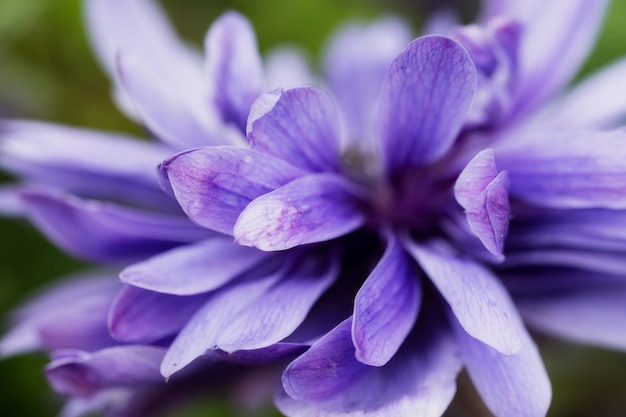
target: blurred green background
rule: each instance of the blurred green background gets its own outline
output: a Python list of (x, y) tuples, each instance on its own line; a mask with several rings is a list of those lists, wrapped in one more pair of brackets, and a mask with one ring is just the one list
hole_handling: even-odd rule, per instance
[[(84, 32), (80, 0), (0, 0), (0, 117), (33, 118), (101, 129), (142, 133), (141, 129), (123, 117), (115, 108), (110, 99), (108, 80), (94, 59)], [(421, 8), (410, 2), (339, 0), (231, 0), (162, 0), (182, 37), (200, 46), (206, 30), (213, 19), (226, 9), (236, 9), (249, 17), (255, 27), (262, 51), (285, 41), (303, 46), (314, 62), (330, 32), (344, 19), (370, 19), (390, 13), (401, 14), (418, 29), (427, 4), (438, 4), (433, 1), (424, 1)], [(546, 339), (541, 341), (541, 349), (554, 384), (554, 400), (549, 417), (622, 417), (626, 415), (626, 355)], [(35, 289), (65, 274), (88, 267), (58, 251), (25, 222), (0, 218), (0, 314), (3, 318)], [(0, 361), (0, 416), (55, 416), (62, 401), (48, 389), (42, 373), (46, 357), (31, 355)], [(581, 72), (582, 76), (626, 53), (626, 27), (623, 22), (626, 11), (626, 1), (613, 2), (596, 48)], [(462, 377), (458, 397), (450, 414), (479, 417), (488, 415), (476, 402), (471, 388)], [(202, 416), (239, 416), (241, 411), (220, 400), (197, 405), (176, 415), (181, 417)], [(465, 1), (456, 1), (467, 17), (472, 11)], [(277, 414), (268, 410), (268, 416)]]

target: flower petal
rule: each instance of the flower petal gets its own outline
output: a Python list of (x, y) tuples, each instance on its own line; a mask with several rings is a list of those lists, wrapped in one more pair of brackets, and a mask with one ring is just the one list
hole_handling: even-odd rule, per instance
[(162, 378), (159, 372), (159, 364), (165, 352), (165, 348), (149, 346), (133, 345), (112, 347), (91, 353), (80, 351), (64, 351), (62, 357), (52, 361), (46, 368), (46, 374), (51, 385), (58, 392), (68, 395), (90, 395), (106, 387), (133, 386), (140, 384), (161, 382)]
[(339, 144), (339, 122), (334, 104), (329, 96), (321, 90), (311, 87), (300, 87), (287, 90), (276, 90), (264, 94), (254, 103), (248, 121), (247, 134), (253, 149), (282, 159), (294, 165), (309, 171), (339, 171), (341, 166)]
[(186, 297), (158, 293), (127, 285), (120, 292), (111, 306), (108, 316), (108, 326), (111, 334), (116, 340), (128, 343), (146, 343), (153, 342), (176, 333), (202, 304), (206, 299), (206, 295)]
[(277, 158), (258, 152), (242, 148), (228, 147), (210, 148), (206, 147), (181, 153), (172, 157), (161, 165), (161, 174), (170, 185), (180, 205), (191, 220), (207, 228), (227, 234), (232, 234), (234, 224), (242, 210), (254, 199), (285, 184), (290, 181), (304, 174), (304, 172)]
[(246, 365), (261, 365), (292, 358), (296, 355), (300, 354), (307, 350), (309, 346), (305, 344), (297, 343), (278, 342), (264, 348), (248, 350), (238, 350), (229, 353), (218, 349), (214, 349), (207, 351), (203, 357), (213, 358), (221, 362), (229, 362)]
[(421, 166), (434, 161), (447, 152), (455, 141), (474, 97), (477, 81), (476, 70), (465, 50), (457, 43), (450, 39), (434, 35), (419, 38), (408, 45), (407, 49), (392, 62), (383, 83), (380, 99), (380, 113), (381, 143), (386, 172), (393, 174), (413, 166)]
[(229, 237), (217, 236), (192, 245), (185, 245), (157, 255), (144, 261), (132, 265), (123, 270), (120, 276), (122, 281), (148, 290), (175, 295), (190, 295), (204, 293), (220, 287), (267, 258), (266, 253), (238, 245)]
[(466, 217), (470, 228), (488, 250), (495, 255), (502, 255), (505, 240), (508, 230), (510, 211), (508, 196), (508, 179), (506, 171), (498, 173), (493, 155), (493, 149), (487, 149), (478, 153), (468, 164), (459, 175), (454, 186), (454, 193), (457, 200), (466, 212)]
[(413, 327), (421, 304), (422, 293), (418, 275), (408, 256), (394, 235), (390, 235), (386, 251), (382, 258), (366, 280), (356, 295), (352, 327), (352, 336), (356, 352), (356, 358), (367, 365), (376, 366), (385, 365), (395, 354)]
[(86, 259), (110, 262), (124, 262), (135, 261), (185, 243), (191, 242), (207, 237), (206, 231), (199, 229), (182, 217), (158, 214), (97, 201), (88, 201), (54, 191), (29, 189), (20, 191), (20, 195), (29, 217), (39, 228), (42, 232), (63, 249), (75, 255)]
[(447, 302), (464, 329), (473, 337), (502, 353), (508, 355), (518, 352), (521, 346), (521, 337), (524, 330), (513, 318), (518, 314), (506, 290), (496, 277), (489, 270), (469, 259), (465, 259), (451, 253), (449, 247), (441, 245), (430, 244), (419, 245), (406, 238), (404, 242), (405, 247), (421, 266)]
[(234, 123), (240, 130), (244, 131), (249, 111), (253, 102), (262, 91), (264, 77), (261, 59), (257, 47), (255, 34), (248, 20), (240, 14), (231, 11), (224, 14), (212, 25), (205, 39), (205, 48), (207, 60), (206, 64), (212, 84), (215, 88), (215, 99), (225, 121)]
[(313, 174), (299, 178), (276, 190), (254, 200), (243, 210), (234, 228), (234, 235), (238, 243), (269, 251), (282, 250), (305, 244), (327, 241), (344, 235), (360, 227), (365, 221), (365, 215), (359, 208), (353, 185), (336, 174)]
[(551, 402), (551, 387), (550, 382), (537, 348), (525, 329), (518, 314), (514, 312), (512, 319), (517, 322), (517, 327), (521, 329), (522, 347), (515, 355), (506, 355), (499, 352), (467, 333), (459, 324), (455, 318), (451, 318), (457, 339), (461, 348), (467, 370), (477, 390), (487, 406), (495, 415), (517, 417), (544, 417)]
[(567, 208), (612, 208), (621, 209), (626, 207), (626, 187), (623, 180), (626, 175), (626, 166), (623, 162), (626, 158), (626, 135), (625, 131), (599, 132), (568, 132), (563, 130), (546, 133), (521, 133), (509, 139), (494, 149), (499, 166), (508, 171), (510, 180), (510, 195), (523, 199), (544, 207)]

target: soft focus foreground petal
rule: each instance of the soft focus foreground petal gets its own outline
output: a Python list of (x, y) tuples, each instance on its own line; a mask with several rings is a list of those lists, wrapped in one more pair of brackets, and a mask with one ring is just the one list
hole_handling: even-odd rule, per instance
[(376, 366), (385, 365), (396, 353), (415, 324), (421, 302), (422, 292), (417, 272), (409, 257), (403, 249), (395, 235), (390, 235), (386, 251), (382, 258), (366, 280), (356, 295), (352, 327), (352, 336), (356, 352), (356, 358), (367, 365)]
[(381, 417), (433, 417), (442, 415), (452, 399), (456, 389), (456, 377), (462, 365), (453, 337), (441, 330), (419, 331), (420, 340), (406, 346), (384, 367), (369, 367), (357, 361), (349, 339), (350, 320), (348, 319), (291, 364), (283, 375), (283, 385), (286, 392), (279, 392), (276, 399), (277, 407), (288, 416), (309, 417), (360, 417), (364, 416)]
[[(528, 326), (535, 330), (559, 337), (583, 343), (622, 350), (626, 350), (626, 332), (620, 324), (626, 322), (626, 285), (622, 283), (611, 285), (584, 285), (577, 288), (572, 285), (567, 285), (562, 291), (540, 294), (533, 297), (524, 297), (516, 298), (516, 304)], [(596, 274), (589, 274), (588, 280), (593, 281)]]
[(160, 169), (163, 180), (169, 183), (180, 205), (191, 220), (207, 228), (227, 234), (232, 234), (234, 225), (241, 211), (254, 199), (281, 186), (305, 173), (299, 169), (277, 158), (258, 152), (247, 149), (231, 147), (207, 147), (181, 153), (162, 163)]
[(506, 142), (500, 142), (494, 149), (499, 167), (508, 170), (510, 181), (510, 195), (545, 207), (566, 208), (608, 208), (621, 209), (626, 207), (626, 166), (623, 162), (626, 158), (626, 131), (596, 132), (569, 132), (560, 130), (546, 133), (524, 133), (508, 138)]
[(91, 353), (80, 351), (68, 351), (58, 352), (60, 356), (52, 361), (46, 368), (46, 374), (51, 385), (58, 392), (69, 395), (88, 395), (96, 392), (104, 388), (118, 386), (133, 386), (138, 384), (157, 383), (162, 381), (162, 377), (159, 373), (159, 364), (165, 352), (165, 348), (139, 345), (128, 345), (126, 346), (116, 346)]
[(516, 104), (511, 113), (515, 117), (527, 112), (541, 104), (566, 85), (574, 76), (592, 48), (599, 30), (608, 4), (608, 0), (555, 0), (548, 2), (537, 0), (493, 0), (487, 3), (487, 12), (485, 18), (500, 14), (521, 20), (524, 26), (524, 30), (520, 47), (519, 67), (514, 99)]
[(108, 262), (123, 262), (136, 261), (182, 244), (199, 240), (207, 237), (207, 232), (196, 227), (184, 217), (159, 214), (96, 201), (83, 200), (56, 191), (40, 189), (26, 189), (19, 192), (28, 216), (43, 233), (60, 247), (69, 252), (82, 258)]
[(247, 117), (253, 102), (262, 91), (264, 77), (261, 59), (257, 47), (255, 34), (248, 20), (240, 14), (233, 12), (227, 12), (212, 25), (205, 39), (206, 63), (211, 83), (215, 86), (215, 99), (222, 116), (226, 121), (234, 123), (242, 132), (245, 128)]
[(300, 245), (327, 241), (344, 235), (360, 227), (365, 221), (365, 215), (359, 206), (359, 201), (356, 195), (360, 191), (354, 189), (354, 185), (338, 175), (324, 173), (308, 175), (297, 179), (280, 188), (254, 200), (241, 212), (234, 229), (234, 235), (238, 243), (269, 251), (284, 250)]
[(284, 266), (277, 269), (275, 265), (270, 264), (250, 272), (235, 282), (212, 293), (204, 304), (188, 321), (172, 343), (165, 357), (160, 370), (164, 376), (168, 377), (184, 368), (196, 359), (202, 356), (209, 350), (215, 348), (222, 331), (243, 311), (250, 305), (261, 300), (269, 289), (284, 277), (288, 268)]
[(411, 42), (405, 51), (392, 62), (388, 70), (382, 87), (380, 99), (380, 114), (381, 144), (386, 171), (391, 174), (397, 173), (409, 167), (425, 165), (437, 159), (447, 152), (454, 142), (475, 95), (477, 80), (475, 68), (465, 50), (453, 40), (437, 36), (426, 36)]
[(120, 274), (122, 281), (148, 290), (175, 295), (190, 295), (202, 293), (216, 289), (235, 278), (267, 257), (266, 253), (236, 244), (231, 237), (217, 236), (195, 244), (178, 247), (128, 267)]
[(441, 245), (429, 244), (417, 244), (405, 237), (404, 245), (426, 273), (450, 306), (454, 314), (468, 334), (500, 352), (507, 355), (514, 354), (520, 350), (524, 328), (515, 319), (517, 313), (514, 305), (508, 293), (496, 276), (479, 264), (471, 260), (452, 254), (449, 247)]
[(335, 97), (339, 104), (346, 122), (346, 138), (350, 145), (360, 148), (368, 141), (372, 141), (372, 121), (375, 117), (376, 101), (389, 64), (406, 46), (411, 39), (411, 31), (405, 23), (397, 19), (387, 18), (368, 25), (356, 23), (345, 25), (331, 38), (324, 55), (324, 69)]
[(108, 316), (108, 326), (111, 334), (116, 340), (128, 343), (146, 343), (153, 342), (176, 333), (202, 304), (206, 299), (205, 295), (187, 297), (158, 293), (127, 285), (119, 293), (111, 306)]
[(151, 208), (173, 210), (172, 202), (159, 188), (154, 172), (157, 164), (172, 153), (162, 146), (119, 134), (111, 134), (45, 123), (26, 121), (2, 121), (0, 125), (0, 164), (2, 168), (29, 181), (58, 187), (85, 197), (111, 199)]
[(248, 120), (247, 133), (253, 149), (282, 159), (294, 165), (309, 171), (339, 171), (341, 166), (339, 144), (339, 122), (336, 110), (331, 98), (324, 91), (311, 87), (299, 87), (287, 90), (276, 90), (264, 94), (254, 103)]
[(36, 350), (51, 350), (69, 348), (88, 350), (95, 350), (112, 344), (113, 340), (109, 337), (106, 325), (107, 312), (114, 298), (121, 287), (114, 274), (102, 273), (90, 273), (78, 275), (43, 289), (36, 297), (29, 301), (12, 315), (11, 320), (14, 324), (0, 340), (0, 357)]
[(265, 348), (286, 338), (302, 323), (311, 308), (321, 295), (335, 280), (339, 271), (339, 267), (336, 257), (328, 256), (305, 255), (297, 260), (293, 268), (287, 272), (285, 278), (268, 289), (262, 297), (249, 305), (227, 324), (219, 335), (217, 341), (217, 348), (227, 352)]
[(542, 115), (537, 122), (546, 125), (554, 125), (569, 128), (575, 127), (608, 129), (617, 128), (626, 120), (626, 95), (614, 93), (618, 91), (626, 91), (626, 59), (622, 59), (605, 67), (584, 80), (553, 103)]
[(521, 331), (521, 349), (515, 354), (506, 356), (468, 334), (459, 324), (455, 318), (451, 317), (457, 340), (460, 346), (464, 359), (465, 364), (474, 385), (487, 406), (496, 416), (525, 417), (541, 417), (545, 416), (551, 401), (551, 384), (536, 346), (525, 329), (518, 313), (514, 312), (512, 319), (516, 321), (517, 326)]
[[(160, 139), (177, 149), (186, 149), (201, 146), (243, 143), (244, 139), (236, 133), (228, 130), (221, 120), (216, 117), (216, 109), (210, 107), (208, 93), (195, 101), (177, 89), (173, 89), (171, 83), (164, 81), (159, 72), (161, 68), (152, 66), (148, 63), (142, 62), (134, 53), (123, 51), (118, 55), (117, 66), (120, 82), (146, 127)], [(196, 89), (201, 90), (203, 86), (199, 85)]]
[(505, 240), (508, 230), (510, 211), (508, 196), (508, 177), (506, 172), (498, 172), (493, 155), (493, 149), (488, 149), (478, 153), (468, 164), (459, 175), (454, 186), (454, 193), (457, 201), (465, 210), (467, 220), (470, 228), (488, 250), (495, 255), (502, 255)]

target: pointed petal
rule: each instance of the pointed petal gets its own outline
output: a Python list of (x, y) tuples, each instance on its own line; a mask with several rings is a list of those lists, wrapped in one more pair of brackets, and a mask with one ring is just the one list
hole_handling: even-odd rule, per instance
[(180, 205), (191, 220), (205, 227), (227, 234), (232, 234), (234, 224), (242, 210), (254, 199), (285, 184), (303, 174), (304, 172), (281, 160), (262, 153), (242, 148), (228, 147), (210, 148), (206, 147), (181, 153), (172, 157), (161, 165), (161, 174), (170, 185)]
[(506, 290), (496, 277), (487, 269), (469, 259), (459, 257), (450, 253), (450, 248), (443, 246), (437, 248), (434, 244), (428, 245), (419, 245), (406, 238), (404, 244), (406, 248), (424, 270), (444, 298), (463, 327), (471, 336), (481, 341), (502, 353), (508, 355), (518, 352), (521, 346), (521, 336), (524, 329), (513, 319), (518, 314)]
[(397, 19), (386, 18), (367, 25), (355, 23), (344, 25), (332, 38), (325, 51), (324, 66), (332, 90), (339, 103), (346, 121), (348, 140), (355, 146), (361, 146), (361, 142), (372, 140), (372, 121), (375, 117), (376, 101), (389, 64), (406, 46), (412, 38), (410, 28), (403, 22)]
[(387, 249), (382, 258), (366, 280), (356, 295), (352, 327), (352, 336), (356, 352), (356, 358), (367, 365), (376, 366), (385, 365), (395, 354), (413, 327), (415, 323), (421, 302), (422, 293), (418, 275), (408, 256), (394, 235), (390, 235)]
[(466, 367), (475, 386), (488, 408), (496, 415), (516, 417), (544, 417), (551, 402), (551, 384), (536, 346), (524, 328), (516, 311), (513, 317), (522, 331), (521, 335), (522, 345), (518, 353), (511, 355), (505, 355), (469, 335), (458, 323), (455, 318), (451, 318), (457, 339), (461, 348)]
[(623, 179), (626, 174), (626, 166), (623, 162), (626, 158), (626, 135), (625, 131), (599, 132), (569, 132), (560, 130), (549, 133), (522, 133), (516, 137), (512, 137), (498, 149), (494, 148), (499, 166), (508, 171), (511, 185), (510, 190), (511, 195), (534, 203), (541, 206), (561, 208), (610, 208), (621, 209), (626, 207), (626, 188)]
[(158, 293), (127, 285), (120, 292), (111, 306), (108, 316), (108, 326), (111, 334), (116, 340), (128, 343), (149, 343), (174, 334), (181, 328), (206, 299), (206, 295), (186, 297)]
[(154, 172), (157, 164), (172, 153), (162, 146), (119, 134), (111, 134), (45, 123), (26, 121), (3, 121), (0, 125), (0, 164), (2, 168), (27, 180), (41, 184), (50, 185), (87, 197), (127, 201), (132, 204), (153, 209), (174, 209), (172, 202), (159, 188)]
[(458, 202), (465, 210), (469, 227), (493, 255), (502, 255), (505, 240), (508, 230), (510, 211), (508, 196), (508, 179), (506, 171), (498, 173), (493, 155), (493, 149), (487, 149), (478, 153), (461, 172), (454, 186), (454, 193)]
[(244, 130), (250, 107), (262, 90), (264, 77), (261, 59), (257, 47), (255, 34), (248, 20), (240, 14), (233, 12), (227, 12), (214, 22), (207, 34), (205, 41), (206, 63), (210, 79), (215, 88), (215, 99), (224, 119), (235, 124), (239, 129)]
[(299, 178), (276, 190), (254, 200), (241, 212), (234, 229), (234, 235), (238, 243), (269, 251), (282, 250), (305, 244), (327, 241), (344, 235), (360, 227), (365, 221), (365, 214), (360, 210), (353, 185), (341, 177), (334, 174), (313, 174)]
[(123, 270), (120, 276), (122, 281), (148, 290), (175, 295), (190, 295), (204, 293), (220, 287), (267, 258), (267, 254), (263, 252), (238, 245), (229, 237), (216, 236), (210, 239), (191, 245), (181, 246), (130, 266)]
[(52, 361), (46, 368), (46, 375), (55, 391), (68, 395), (88, 395), (108, 387), (133, 386), (140, 384), (161, 382), (162, 378), (159, 372), (159, 364), (165, 352), (165, 348), (149, 346), (133, 345), (112, 347), (91, 353), (80, 351), (66, 351), (61, 358)]
[(206, 232), (196, 227), (186, 219), (178, 216), (163, 215), (106, 203), (82, 200), (69, 195), (47, 190), (31, 190), (21, 190), (20, 195), (29, 217), (47, 237), (65, 250), (82, 258), (109, 262), (134, 261), (153, 255), (178, 245), (208, 237)]
[[(327, 341), (325, 346), (315, 345), (291, 364), (283, 374), (283, 385), (286, 392), (279, 392), (276, 401), (280, 410), (288, 416), (316, 417), (321, 415), (331, 417), (381, 417), (386, 416), (409, 417), (430, 417), (442, 415), (454, 396), (456, 388), (456, 377), (462, 365), (455, 342), (448, 332), (438, 331), (419, 331), (420, 339), (398, 353), (391, 362), (380, 368), (368, 367), (357, 361), (352, 354), (344, 356), (340, 341)], [(345, 322), (332, 332), (344, 330), (343, 338), (348, 337)], [(329, 389), (337, 383), (338, 389), (325, 395)], [(344, 384), (336, 380), (344, 378), (349, 380)], [(349, 352), (349, 344), (344, 338), (345, 348)], [(364, 371), (354, 372), (364, 367)]]
[(248, 120), (247, 134), (253, 149), (282, 159), (294, 165), (309, 171), (339, 171), (341, 166), (339, 144), (339, 123), (336, 110), (331, 98), (325, 92), (313, 87), (299, 87), (287, 90), (276, 90), (262, 95), (254, 104)]
[(222, 350), (228, 352), (239, 350), (250, 350), (268, 347), (282, 340), (293, 333), (296, 328), (303, 322), (313, 305), (321, 295), (335, 280), (339, 271), (338, 261), (334, 257), (309, 255), (298, 259), (294, 268), (287, 273), (285, 278), (266, 291), (265, 295), (245, 308), (232, 320), (226, 325), (217, 340), (217, 347)]
[(382, 87), (380, 99), (380, 121), (382, 148), (386, 171), (393, 174), (408, 167), (425, 165), (437, 159), (447, 152), (455, 141), (474, 97), (476, 89), (476, 70), (465, 50), (453, 40), (437, 36), (428, 36), (419, 38), (408, 45), (407, 49), (394, 60), (389, 68)]

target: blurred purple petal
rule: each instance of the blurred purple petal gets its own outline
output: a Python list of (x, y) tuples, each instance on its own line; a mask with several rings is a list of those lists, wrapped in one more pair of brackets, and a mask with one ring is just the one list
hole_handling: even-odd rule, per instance
[(453, 144), (460, 130), (473, 99), (476, 89), (476, 71), (465, 50), (453, 40), (437, 36), (426, 36), (418, 39), (410, 43), (405, 51), (391, 63), (382, 86), (380, 102), (382, 151), (387, 172), (393, 174), (410, 167), (422, 166), (434, 161), (447, 152)]
[(451, 249), (443, 245), (419, 245), (406, 238), (404, 243), (407, 249), (413, 256), (450, 306), (455, 316), (468, 334), (508, 356), (519, 351), (524, 328), (515, 319), (517, 313), (508, 293), (496, 276), (480, 264), (473, 260), (461, 257), (450, 253)]
[(242, 273), (258, 264), (267, 257), (266, 253), (238, 245), (229, 237), (217, 236), (192, 245), (181, 246), (159, 254), (153, 257), (130, 266), (123, 270), (120, 276), (122, 281), (148, 290), (176, 295), (191, 295), (211, 291), (227, 283)]
[(320, 83), (312, 73), (307, 54), (298, 46), (289, 45), (275, 48), (264, 54), (264, 59), (266, 79), (266, 91), (270, 91), (279, 88), (287, 89), (307, 85), (318, 85)]
[(291, 358), (306, 351), (310, 345), (298, 343), (279, 342), (263, 348), (247, 350), (237, 350), (229, 353), (218, 349), (209, 350), (203, 357), (209, 358), (213, 358), (221, 362), (228, 362), (246, 365), (263, 365)]
[(247, 149), (231, 147), (221, 147), (211, 148), (207, 147), (181, 153), (172, 157), (161, 165), (161, 173), (170, 184), (179, 203), (187, 215), (195, 222), (207, 228), (227, 234), (232, 234), (234, 225), (241, 211), (254, 199), (285, 184), (305, 173), (301, 170), (277, 158), (258, 152)]
[(352, 336), (356, 352), (356, 358), (367, 365), (376, 366), (385, 365), (396, 353), (415, 323), (421, 303), (422, 292), (417, 272), (408, 256), (394, 235), (390, 235), (386, 252), (364, 283), (356, 295), (352, 327)]
[(254, 103), (248, 120), (247, 133), (253, 149), (282, 159), (294, 165), (309, 171), (339, 171), (341, 166), (339, 144), (339, 122), (334, 104), (329, 96), (321, 90), (311, 87), (301, 87), (288, 90), (276, 90), (264, 94)]
[(364, 213), (360, 209), (354, 185), (338, 175), (332, 174), (311, 174), (292, 181), (286, 185), (256, 199), (245, 208), (239, 217), (234, 229), (234, 235), (238, 243), (269, 251), (284, 250), (300, 245), (326, 241), (342, 236), (360, 227), (365, 221)]

